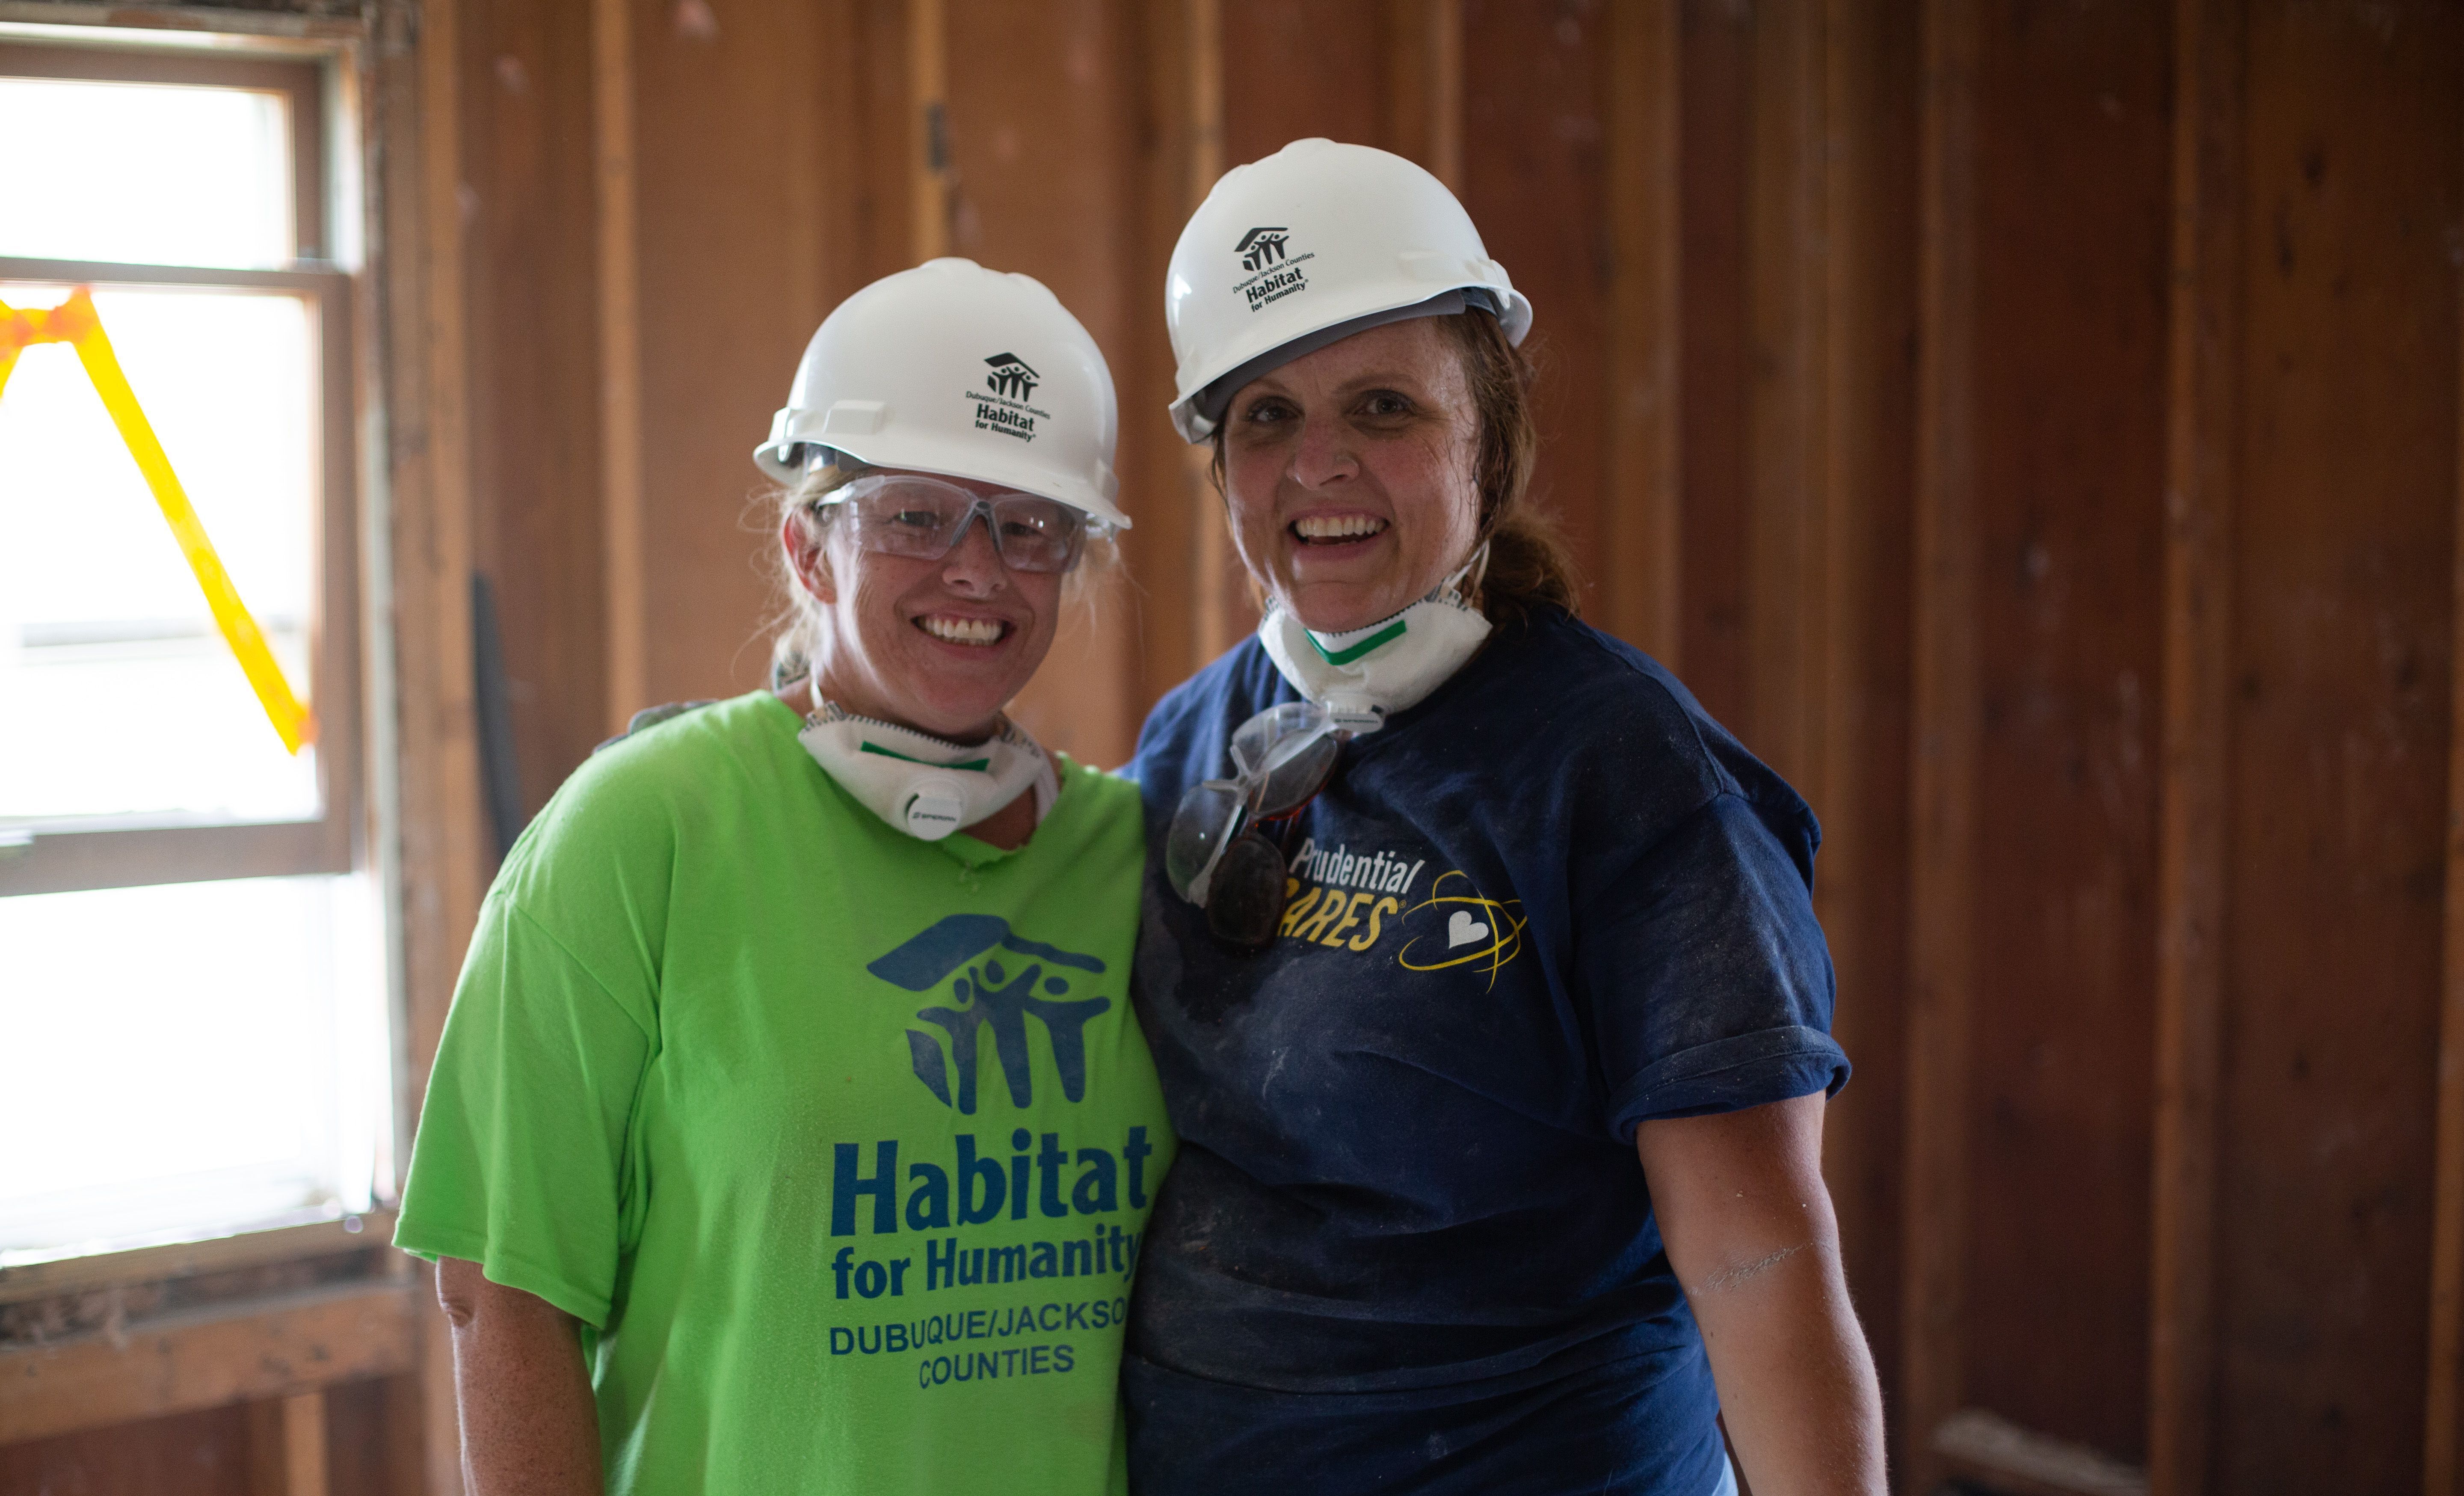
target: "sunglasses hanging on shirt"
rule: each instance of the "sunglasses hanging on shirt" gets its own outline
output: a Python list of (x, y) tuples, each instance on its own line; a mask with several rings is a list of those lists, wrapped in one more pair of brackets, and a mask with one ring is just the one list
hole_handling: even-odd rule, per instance
[(1266, 709), (1246, 721), (1233, 734), (1230, 748), (1234, 777), (1199, 783), (1184, 793), (1169, 828), (1165, 851), (1166, 874), (1178, 896), (1205, 910), (1210, 932), (1230, 946), (1254, 952), (1273, 943), (1284, 910), (1287, 883), (1283, 851), (1264, 829), (1289, 820), (1320, 792), (1331, 775), (1344, 734), (1333, 717), (1316, 703), (1296, 701)]

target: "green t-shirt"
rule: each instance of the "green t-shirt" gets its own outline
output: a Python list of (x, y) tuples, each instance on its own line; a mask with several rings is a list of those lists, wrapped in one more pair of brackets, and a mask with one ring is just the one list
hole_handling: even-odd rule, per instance
[(1122, 1486), (1116, 1383), (1124, 1311), (1144, 1221), (1174, 1150), (1152, 1061), (1127, 998), (1144, 846), (1135, 787), (1063, 762), (1060, 795), (1024, 847), (1004, 853), (962, 834), (930, 844), (894, 831), (831, 781), (797, 743), (797, 715), (765, 692), (684, 714), (599, 753), (563, 787), (510, 856), (487, 900), (446, 1028), (418, 1134), (395, 1240), (415, 1253), (477, 1261), (491, 1280), (533, 1293), (583, 1321), (611, 1492), (1090, 1492)]

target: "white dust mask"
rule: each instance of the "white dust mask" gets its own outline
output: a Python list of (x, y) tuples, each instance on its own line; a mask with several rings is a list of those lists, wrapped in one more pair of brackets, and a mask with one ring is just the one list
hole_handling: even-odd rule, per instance
[(994, 815), (1031, 788), (1039, 822), (1057, 797), (1059, 786), (1048, 757), (1027, 734), (1004, 718), (994, 737), (978, 746), (959, 745), (909, 728), (856, 716), (821, 698), (821, 709), (808, 717), (798, 740), (832, 779), (894, 828), (924, 840), (937, 840)]
[(1377, 730), (1387, 715), (1409, 708), (1424, 699), (1472, 657), (1492, 630), (1489, 620), (1463, 597), (1462, 581), (1485, 560), (1485, 547), (1470, 561), (1424, 597), (1392, 616), (1359, 629), (1334, 633), (1311, 632), (1282, 605), (1271, 603), (1258, 629), (1262, 643), (1284, 678), (1305, 698), (1323, 706), (1338, 727), (1356, 734)]

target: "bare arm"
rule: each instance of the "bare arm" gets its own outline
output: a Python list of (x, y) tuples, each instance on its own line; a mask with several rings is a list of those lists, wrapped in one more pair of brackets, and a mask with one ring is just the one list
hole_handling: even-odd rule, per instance
[(1885, 1487), (1880, 1393), (1869, 1351), (1847, 1295), (1833, 1209), (1819, 1168), (1824, 1097), (1818, 1094), (1727, 1114), (1643, 1123), (1637, 1145), (1666, 1250), (1704, 1334), (1727, 1427), (1748, 1482), (1763, 1496), (1837, 1493), (1881, 1496)]
[(475, 1262), (447, 1257), (438, 1261), (437, 1292), (451, 1328), (457, 1398), (461, 1422), (465, 1487), (470, 1496), (597, 1496), (603, 1489), (595, 1402), (574, 1319), (533, 1294), (490, 1282)]

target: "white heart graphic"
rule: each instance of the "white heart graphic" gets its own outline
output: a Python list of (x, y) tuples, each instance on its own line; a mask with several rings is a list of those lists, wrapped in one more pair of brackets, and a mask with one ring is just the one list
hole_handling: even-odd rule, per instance
[(1448, 926), (1449, 949), (1485, 939), (1491, 934), (1490, 927), (1485, 923), (1474, 920), (1467, 911), (1458, 909), (1451, 915)]

